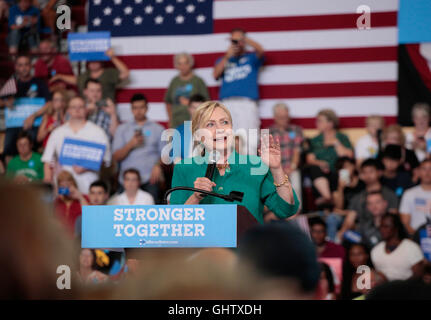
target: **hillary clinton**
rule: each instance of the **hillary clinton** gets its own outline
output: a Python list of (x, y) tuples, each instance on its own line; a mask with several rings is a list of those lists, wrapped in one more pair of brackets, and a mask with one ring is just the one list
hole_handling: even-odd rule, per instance
[[(282, 169), (279, 141), (275, 141), (271, 135), (265, 139), (261, 137), (261, 156), (249, 155), (240, 155), (235, 150), (235, 141), (232, 129), (232, 121), (230, 113), (224, 105), (216, 101), (208, 101), (199, 106), (192, 119), (192, 132), (194, 140), (197, 144), (198, 155), (192, 158), (185, 159), (175, 165), (172, 183), (172, 187), (183, 186), (193, 187), (228, 195), (232, 191), (240, 191), (244, 193), (243, 201), (237, 204), (245, 206), (258, 221), (263, 224), (263, 208), (265, 204), (277, 217), (282, 219), (292, 216), (297, 212), (299, 205), (299, 200), (287, 176)], [(180, 190), (171, 194), (170, 204), (184, 204), (188, 205), (205, 204), (224, 204), (229, 203), (222, 199), (209, 196), (204, 196), (198, 192)], [(213, 177), (213, 181), (205, 177), (209, 155), (214, 152), (218, 152), (217, 169)]]

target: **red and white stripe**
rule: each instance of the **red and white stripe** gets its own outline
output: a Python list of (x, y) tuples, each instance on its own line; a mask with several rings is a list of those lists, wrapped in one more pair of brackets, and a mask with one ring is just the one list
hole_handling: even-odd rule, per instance
[(135, 92), (143, 92), (149, 99), (149, 118), (165, 124), (167, 119), (163, 98), (169, 82), (177, 73), (173, 66), (173, 56), (180, 52), (192, 53), (195, 59), (195, 73), (203, 78), (209, 88), (212, 99), (217, 99), (219, 83), (212, 78), (212, 68), (217, 58), (223, 55), (228, 46), (229, 31), (236, 26), (247, 30), (249, 37), (261, 43), (265, 50), (265, 64), (259, 76), (260, 98), (259, 105), (263, 128), (272, 123), (272, 108), (275, 103), (283, 101), (290, 106), (293, 121), (307, 128), (314, 127), (315, 116), (319, 109), (331, 107), (338, 113), (343, 127), (363, 127), (365, 117), (371, 114), (383, 115), (389, 123), (396, 121), (397, 109), (397, 49), (398, 39), (397, 20), (398, 0), (370, 0), (366, 3), (371, 9), (371, 30), (357, 30), (356, 23), (359, 16), (355, 10), (364, 1), (354, 0), (323, 1), (319, 0), (222, 0), (214, 1), (214, 34), (207, 35), (126, 37), (112, 38), (112, 44), (116, 53), (127, 64), (131, 71), (129, 84), (117, 93), (121, 120), (131, 119), (129, 100)]

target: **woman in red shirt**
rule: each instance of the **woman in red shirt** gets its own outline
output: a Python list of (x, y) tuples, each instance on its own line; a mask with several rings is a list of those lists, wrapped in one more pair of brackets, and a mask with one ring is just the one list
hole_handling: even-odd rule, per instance
[(82, 205), (89, 205), (89, 200), (87, 196), (82, 194), (77, 188), (77, 184), (71, 173), (67, 171), (63, 170), (59, 174), (57, 178), (57, 196), (54, 202), (54, 207), (57, 217), (60, 219), (71, 234), (73, 236), (75, 228), (75, 223), (77, 218), (81, 216), (82, 210)]
[(42, 122), (39, 128), (37, 136), (37, 140), (39, 143), (43, 142), (43, 148), (45, 148), (47, 142), (50, 135), (53, 130), (64, 123), (65, 118), (65, 114), (67, 103), (67, 95), (65, 91), (61, 90), (58, 90), (53, 93), (53, 97), (51, 102), (49, 103), (49, 107), (46, 113), (43, 117)]

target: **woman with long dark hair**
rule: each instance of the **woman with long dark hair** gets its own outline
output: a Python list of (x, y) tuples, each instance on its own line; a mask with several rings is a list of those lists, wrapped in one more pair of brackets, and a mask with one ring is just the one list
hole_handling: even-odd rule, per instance
[[(354, 243), (349, 246), (347, 250), (347, 257), (343, 266), (343, 274), (340, 298), (343, 300), (351, 300), (369, 292), (369, 290), (387, 280), (386, 279), (383, 274), (375, 270), (371, 261), (369, 251), (366, 245), (362, 243)], [(362, 281), (358, 281), (360, 276), (364, 274), (365, 267), (359, 268), (362, 266), (367, 266), (371, 272), (370, 275), (370, 288), (361, 288)]]

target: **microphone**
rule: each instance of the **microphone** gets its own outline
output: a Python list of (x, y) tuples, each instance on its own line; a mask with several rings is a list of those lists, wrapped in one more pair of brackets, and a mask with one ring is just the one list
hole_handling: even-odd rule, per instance
[[(205, 177), (212, 181), (216, 167), (217, 161), (219, 160), (220, 156), (220, 152), (216, 151), (211, 151), (209, 155), (209, 163), (208, 163), (205, 175)], [(201, 194), (201, 196), (206, 196), (203, 194)]]

